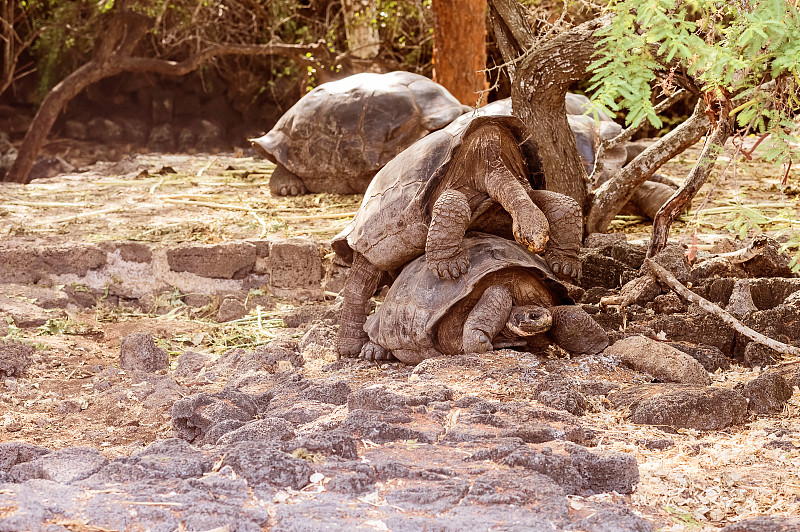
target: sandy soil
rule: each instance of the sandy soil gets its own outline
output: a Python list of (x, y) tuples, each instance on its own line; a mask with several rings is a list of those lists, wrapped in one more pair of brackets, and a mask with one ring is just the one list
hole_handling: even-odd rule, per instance
[[(34, 182), (30, 186), (4, 185), (0, 188), (0, 241), (32, 237), (60, 241), (134, 240), (164, 243), (195, 241), (214, 243), (235, 239), (304, 236), (324, 241), (340, 231), (358, 207), (361, 197), (323, 194), (289, 198), (271, 198), (267, 184), (273, 166), (260, 160), (235, 154), (160, 155), (147, 153), (112, 163), (98, 163), (83, 171)], [(303, 330), (283, 328), (279, 317), (301, 305), (282, 298), (257, 326), (237, 335), (236, 324), (223, 327), (173, 300), (173, 311), (159, 317), (136, 309), (103, 307), (71, 312), (70, 319), (58, 327), (8, 331), (8, 336), (35, 344), (34, 364), (29, 374), (0, 386), (1, 419), (0, 442), (22, 440), (53, 448), (81, 445), (96, 447), (110, 458), (127, 455), (154, 440), (172, 436), (169, 415), (162, 410), (148, 410), (135, 400), (124, 402), (98, 400), (98, 381), (129, 382), (129, 374), (104, 370), (118, 365), (120, 338), (137, 331), (150, 332), (174, 359), (187, 348), (218, 354), (235, 345), (246, 347), (256, 334), (268, 339), (280, 333), (299, 338)], [(599, 449), (632, 452), (638, 462), (642, 479), (630, 502), (643, 514), (664, 523), (662, 530), (718, 530), (726, 520), (760, 514), (800, 516), (800, 393), (796, 392), (779, 416), (753, 419), (745, 425), (715, 434), (683, 430), (667, 436), (676, 443), (669, 451), (649, 450), (644, 442), (666, 437), (662, 430), (630, 424), (621, 413), (594, 404), (585, 419), (603, 433)], [(800, 174), (794, 169), (784, 184), (783, 172), (757, 160), (740, 163), (733, 169), (724, 157), (718, 164), (719, 171), (694, 201), (694, 209), (673, 227), (674, 237), (707, 250), (716, 242), (737, 237), (742, 227), (764, 231), (788, 243), (800, 229)], [(458, 391), (476, 392), (498, 401), (527, 399), (530, 393), (523, 375), (503, 371), (521, 362), (500, 353), (487, 359), (486, 364), (497, 368), (497, 378), (478, 378), (467, 369), (441, 373), (441, 381)], [(411, 378), (410, 369), (392, 364), (359, 370), (352, 376), (360, 384)], [(625, 232), (632, 240), (649, 238), (649, 223), (634, 217), (620, 217), (612, 223), (612, 231)], [(677, 180), (685, 176), (700, 150), (697, 146), (663, 168), (662, 173)], [(752, 369), (735, 366), (729, 371), (713, 375), (714, 384), (729, 387), (757, 376)], [(585, 368), (575, 361), (575, 371), (600, 376), (609, 381), (630, 382), (630, 376), (602, 367)], [(303, 371), (309, 378), (321, 378), (323, 365), (336, 359), (331, 349), (308, 362)], [(783, 429), (795, 448), (764, 448)], [(545, 367), (548, 357), (529, 355), (525, 360), (533, 367)], [(76, 402), (75, 411), (63, 412), (65, 400)], [(131, 394), (135, 396), (137, 384), (130, 382)]]

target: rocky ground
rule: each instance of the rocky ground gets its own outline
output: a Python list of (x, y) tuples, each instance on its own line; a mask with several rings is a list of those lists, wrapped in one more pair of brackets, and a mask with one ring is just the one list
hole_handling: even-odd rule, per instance
[[(252, 158), (228, 155), (134, 156), (0, 191), (0, 531), (215, 530), (538, 530), (612, 531), (689, 530), (763, 531), (800, 529), (800, 362), (757, 345), (715, 318), (660, 287), (623, 309), (599, 303), (639, 275), (646, 225), (634, 217), (617, 218), (614, 234), (588, 236), (582, 253), (584, 277), (570, 293), (609, 331), (613, 344), (599, 356), (573, 357), (553, 347), (531, 352), (507, 350), (428, 361), (416, 367), (335, 358), (337, 294), (346, 269), (332, 257), (326, 243), (356, 210), (360, 197), (319, 195), (290, 199), (271, 198), (265, 185), (272, 167)], [(695, 291), (771, 337), (800, 346), (800, 280), (789, 269), (790, 256), (780, 251), (797, 219), (795, 193), (764, 167), (746, 162), (747, 181), (720, 178), (704, 190), (702, 214), (691, 213), (675, 228), (675, 243), (658, 259)], [(743, 246), (732, 239), (750, 212), (750, 222), (775, 238), (760, 256), (739, 265), (709, 255)], [(665, 170), (679, 177), (691, 155)], [(747, 191), (741, 204), (730, 203), (732, 189)]]

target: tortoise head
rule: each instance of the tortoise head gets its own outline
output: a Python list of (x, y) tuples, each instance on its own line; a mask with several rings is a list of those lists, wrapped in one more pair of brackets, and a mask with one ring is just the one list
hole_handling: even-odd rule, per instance
[(526, 305), (524, 306), (514, 306), (512, 309), (506, 324), (507, 328), (516, 335), (523, 337), (530, 336), (547, 331), (552, 326), (553, 318), (549, 309), (538, 305)]

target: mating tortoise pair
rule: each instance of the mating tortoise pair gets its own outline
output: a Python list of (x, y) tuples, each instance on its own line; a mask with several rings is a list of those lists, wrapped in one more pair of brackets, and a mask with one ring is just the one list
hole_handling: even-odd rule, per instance
[[(338, 346), (340, 355), (383, 358), (387, 348), (410, 362), (437, 353), (452, 353), (456, 350), (490, 349), (499, 318), (489, 318), (488, 308), (503, 302), (519, 306), (533, 304), (550, 307), (571, 303), (562, 290), (550, 293), (557, 276), (576, 279), (580, 274), (579, 250), (582, 233), (581, 208), (568, 196), (532, 188), (531, 182), (541, 185), (541, 162), (521, 120), (513, 116), (493, 113), (491, 108), (462, 115), (448, 126), (421, 139), (394, 158), (375, 176), (353, 221), (330, 242), (335, 252), (352, 266), (344, 287)], [(543, 253), (545, 259), (532, 262), (517, 261), (516, 270), (537, 271), (519, 282), (536, 297), (514, 297), (515, 292), (500, 294), (492, 287), (488, 301), (481, 303), (488, 282), (511, 288), (510, 281), (482, 280), (500, 264), (491, 254), (477, 253), (463, 235), (468, 231), (477, 231), (501, 237), (491, 241), (497, 249), (511, 248), (534, 261), (533, 254)], [(370, 342), (364, 327), (367, 305), (385, 273), (394, 274), (406, 266), (401, 276), (412, 277), (431, 289), (420, 289), (420, 298), (402, 311), (382, 311), (382, 331)], [(604, 337), (601, 329), (576, 305), (569, 312), (558, 310), (555, 330), (558, 338), (574, 338), (568, 349), (574, 352), (596, 352), (600, 343), (586, 336), (587, 327)], [(443, 345), (419, 341), (435, 329), (452, 330), (464, 315), (464, 307), (473, 322), (491, 321), (483, 339), (475, 340), (475, 333), (463, 333), (461, 340)], [(455, 321), (441, 321), (442, 316), (450, 315), (451, 304), (458, 299), (472, 300), (467, 295), (479, 296), (477, 301), (459, 307)], [(415, 272), (427, 269), (430, 279), (446, 279), (426, 285)], [(399, 317), (407, 314), (421, 316), (427, 313), (426, 324)], [(388, 330), (395, 330), (398, 344), (380, 342), (389, 337)], [(542, 274), (549, 280), (531, 288)], [(424, 254), (410, 271), (407, 263)], [(476, 261), (485, 266), (473, 270)], [(530, 321), (537, 321), (539, 313), (534, 313)]]

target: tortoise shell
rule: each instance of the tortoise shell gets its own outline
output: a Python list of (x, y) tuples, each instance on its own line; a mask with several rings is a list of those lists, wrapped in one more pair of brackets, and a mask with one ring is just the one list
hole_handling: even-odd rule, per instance
[(310, 192), (363, 193), (376, 172), (405, 148), (432, 131), (442, 128), (470, 108), (462, 105), (442, 86), (421, 75), (400, 71), (385, 74), (363, 73), (320, 85), (307, 94), (285, 113), (269, 133), (251, 141), (256, 151), (276, 164), (281, 164), (302, 180)]
[[(508, 113), (504, 107), (490, 105), (461, 116), (444, 128), (430, 134), (416, 142), (399, 154), (380, 170), (371, 183), (353, 220), (331, 242), (332, 249), (349, 264), (354, 251), (364, 255), (367, 260), (383, 271), (390, 271), (401, 267), (409, 261), (423, 253), (436, 191), (463, 140), (470, 132), (487, 123), (494, 122), (506, 127), (520, 141), (520, 147), (527, 162), (533, 188), (543, 188), (540, 160), (536, 146), (528, 137), (524, 123), (518, 118)], [(483, 227), (486, 232), (494, 232), (491, 227)]]
[[(565, 101), (569, 126), (575, 138), (578, 152), (587, 174), (591, 175), (594, 168), (596, 154), (602, 141), (612, 139), (622, 133), (623, 128), (615, 122), (604, 112), (597, 110), (598, 121), (594, 117), (594, 109), (589, 99), (585, 96), (571, 93), (567, 93)], [(623, 145), (607, 151), (604, 157), (604, 171), (598, 178), (598, 182), (603, 182), (625, 165), (627, 158), (627, 148)], [(484, 107), (490, 112), (496, 114), (512, 114), (511, 98), (506, 98), (492, 103)]]
[[(547, 307), (573, 304), (565, 286), (555, 277), (542, 257), (530, 253), (516, 242), (492, 235), (470, 232), (462, 241), (470, 259), (470, 267), (467, 273), (453, 280), (442, 281), (426, 265), (425, 257), (420, 257), (406, 265), (393, 284), (381, 306), (368, 318), (364, 328), (372, 341), (390, 350), (437, 348), (437, 327), (449, 312), (477, 289), (484, 290), (491, 282), (491, 277), (508, 269), (522, 270), (521, 275), (514, 277), (523, 285), (515, 287), (514, 291), (523, 294), (530, 294), (530, 300), (516, 300), (515, 305), (536, 304)], [(549, 298), (540, 296), (549, 293)]]

